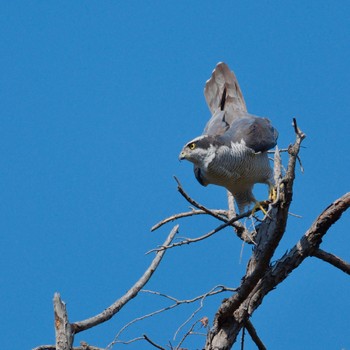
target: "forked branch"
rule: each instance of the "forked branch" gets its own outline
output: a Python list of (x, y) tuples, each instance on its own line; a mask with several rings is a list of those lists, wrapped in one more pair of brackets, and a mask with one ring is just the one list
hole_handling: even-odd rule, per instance
[(131, 326), (138, 322), (142, 321), (146, 319), (173, 309), (186, 304), (191, 304), (199, 301), (200, 305), (191, 315), (189, 319), (181, 325), (175, 333), (174, 338), (181, 328), (203, 307), (204, 300), (209, 297), (217, 295), (226, 292), (234, 292), (236, 289), (221, 285), (217, 285), (207, 292), (190, 299), (179, 299), (174, 297), (157, 291), (145, 290), (141, 290), (141, 292), (158, 296), (166, 299), (172, 302), (170, 305), (164, 307), (147, 314), (143, 315), (132, 320), (126, 324), (119, 330), (114, 339), (107, 347), (107, 350), (112, 348), (115, 344), (119, 343), (126, 344), (136, 341), (143, 340), (143, 337), (139, 337), (134, 339), (130, 341), (124, 341), (120, 340), (122, 333)]

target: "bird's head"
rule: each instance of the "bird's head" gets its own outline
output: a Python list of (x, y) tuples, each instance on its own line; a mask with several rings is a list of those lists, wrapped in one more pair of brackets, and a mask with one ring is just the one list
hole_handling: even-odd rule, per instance
[(215, 156), (216, 148), (217, 150), (217, 145), (213, 136), (203, 135), (192, 140), (185, 145), (182, 150), (179, 156), (179, 160), (185, 159), (200, 167), (207, 166)]

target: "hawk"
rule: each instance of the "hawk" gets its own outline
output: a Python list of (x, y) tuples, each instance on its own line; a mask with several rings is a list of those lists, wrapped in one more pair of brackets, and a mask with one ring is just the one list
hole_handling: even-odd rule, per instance
[(194, 173), (196, 178), (201, 185), (215, 184), (226, 188), (234, 197), (240, 213), (244, 212), (252, 203), (261, 208), (261, 204), (256, 200), (252, 191), (255, 183), (268, 184), (270, 196), (272, 196), (274, 183), (273, 172), (269, 162), (267, 151), (277, 144), (278, 132), (271, 124), (269, 119), (255, 116), (248, 113), (244, 99), (235, 75), (224, 62), (219, 62), (215, 68), (210, 78), (205, 85), (204, 94), (212, 116), (206, 125), (203, 134), (186, 143), (179, 156), (180, 160), (186, 159), (194, 164)]

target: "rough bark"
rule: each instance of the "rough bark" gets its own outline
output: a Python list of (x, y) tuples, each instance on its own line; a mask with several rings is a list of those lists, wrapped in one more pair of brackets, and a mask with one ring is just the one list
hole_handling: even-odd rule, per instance
[(73, 334), (71, 325), (69, 322), (65, 303), (61, 299), (59, 293), (55, 293), (53, 301), (54, 303), (54, 314), (55, 322), (56, 344), (56, 350), (70, 350), (72, 346), (73, 342)]

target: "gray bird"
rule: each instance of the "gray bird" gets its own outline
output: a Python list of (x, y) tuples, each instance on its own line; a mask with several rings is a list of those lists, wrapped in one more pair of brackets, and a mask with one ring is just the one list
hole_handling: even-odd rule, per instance
[(272, 195), (274, 182), (273, 177), (273, 172), (269, 163), (267, 151), (277, 145), (278, 131), (273, 127), (268, 119), (255, 116), (248, 113), (244, 99), (237, 80), (234, 74), (225, 63), (219, 62), (214, 70), (211, 77), (206, 83), (204, 93), (206, 100), (212, 115), (206, 126), (202, 135), (188, 142), (183, 148), (179, 156), (180, 160), (185, 159), (193, 163), (195, 177), (201, 185), (215, 184), (224, 187), (233, 194), (240, 213), (244, 212), (252, 203), (261, 208), (261, 204), (256, 200), (252, 192), (254, 184), (261, 183), (269, 185), (270, 200)]

